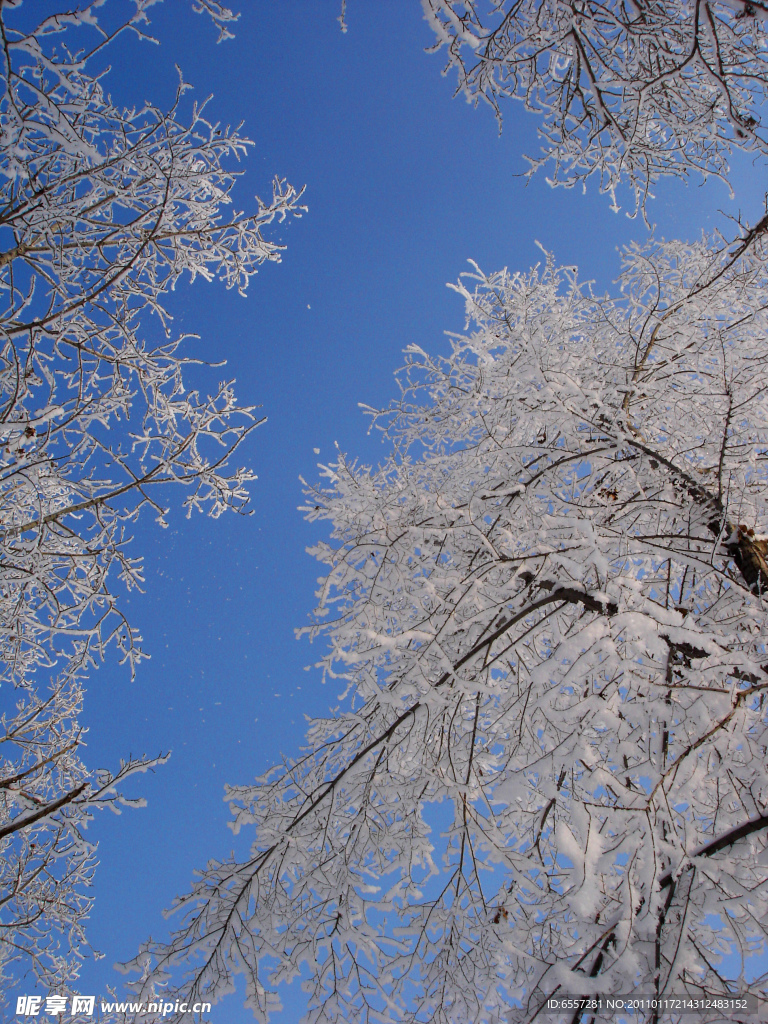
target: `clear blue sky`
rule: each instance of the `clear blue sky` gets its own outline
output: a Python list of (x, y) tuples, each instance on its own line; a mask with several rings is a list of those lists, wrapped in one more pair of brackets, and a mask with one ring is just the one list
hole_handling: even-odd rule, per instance
[[(183, 286), (172, 299), (177, 326), (202, 335), (197, 350), (213, 360), (226, 359), (243, 404), (260, 403), (269, 422), (254, 434), (244, 456), (260, 476), (252, 491), (252, 516), (185, 520), (177, 507), (163, 532), (148, 518), (136, 526), (134, 552), (145, 557), (146, 592), (123, 603), (151, 655), (133, 683), (116, 663), (105, 664), (91, 679), (85, 716), (90, 729), (86, 759), (91, 766), (115, 767), (120, 756), (173, 750), (170, 764), (132, 788), (150, 801), (145, 810), (101, 816), (94, 826), (101, 857), (90, 936), (106, 959), (85, 963), (80, 990), (88, 995), (123, 981), (110, 965), (133, 956), (141, 939), (168, 934), (161, 910), (187, 888), (194, 868), (233, 849), (223, 784), (247, 782), (281, 756), (295, 754), (303, 738), (304, 714), (323, 714), (338, 696), (305, 668), (317, 654), (293, 633), (307, 621), (320, 568), (304, 551), (318, 536), (300, 517), (300, 475), (314, 480), (317, 460), (333, 459), (334, 444), (374, 462), (381, 451), (356, 403), (384, 406), (394, 393), (392, 374), (409, 342), (434, 350), (446, 347), (443, 331), (463, 328), (463, 304), (444, 287), (474, 259), (485, 269), (526, 268), (540, 258), (535, 239), (605, 289), (618, 272), (617, 246), (646, 235), (643, 223), (613, 212), (597, 191), (551, 190), (541, 174), (526, 187), (521, 152), (536, 152), (535, 118), (509, 103), (501, 137), (489, 108), (475, 110), (453, 95), (454, 80), (441, 78), (442, 57), (423, 53), (432, 40), (417, 0), (349, 0), (347, 34), (340, 31), (335, 0), (242, 0), (235, 40), (216, 46), (213, 27), (176, 0), (150, 10), (160, 47), (127, 39), (113, 49), (108, 87), (116, 101), (170, 103), (178, 63), (199, 100), (213, 93), (209, 116), (243, 127), (256, 143), (239, 186), (238, 207), (247, 209), (255, 192), (268, 195), (274, 173), (306, 188), (308, 215), (277, 232), (288, 246), (282, 265), (264, 267), (245, 300), (217, 285)], [(744, 163), (735, 176), (737, 202), (720, 183), (660, 186), (648, 210), (661, 236), (691, 237), (722, 222), (718, 209), (756, 219), (762, 212), (765, 171)], [(253, 1019), (236, 996), (213, 1010), (213, 1024), (236, 1024)], [(280, 1023), (297, 1021), (302, 996), (288, 992)]]

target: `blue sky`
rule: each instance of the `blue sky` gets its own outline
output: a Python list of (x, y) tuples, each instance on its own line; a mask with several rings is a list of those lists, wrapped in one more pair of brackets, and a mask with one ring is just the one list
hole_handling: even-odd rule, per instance
[[(314, 480), (317, 461), (332, 460), (335, 444), (374, 463), (383, 453), (357, 404), (386, 405), (394, 392), (393, 375), (409, 342), (434, 350), (446, 347), (443, 331), (463, 328), (462, 302), (444, 287), (474, 259), (485, 269), (526, 268), (541, 258), (536, 239), (604, 290), (618, 273), (617, 246), (646, 235), (644, 223), (613, 212), (596, 188), (552, 191), (541, 174), (526, 186), (522, 152), (536, 152), (535, 118), (509, 103), (501, 137), (490, 108), (475, 110), (453, 95), (454, 80), (440, 77), (443, 58), (423, 52), (433, 42), (417, 0), (349, 0), (347, 34), (340, 32), (337, 4), (326, 0), (243, 1), (235, 39), (217, 47), (213, 27), (177, 1), (152, 8), (152, 28), (161, 46), (124, 39), (111, 51), (108, 87), (117, 102), (171, 102), (178, 63), (198, 100), (212, 94), (209, 117), (243, 127), (256, 142), (238, 186), (237, 206), (248, 209), (256, 192), (267, 196), (274, 173), (306, 187), (307, 215), (274, 232), (288, 247), (281, 265), (264, 267), (244, 300), (216, 283), (181, 287), (171, 299), (177, 327), (202, 336), (192, 350), (213, 360), (225, 359), (243, 404), (259, 403), (269, 421), (253, 435), (244, 456), (260, 477), (252, 489), (252, 516), (185, 520), (177, 505), (164, 532), (148, 517), (136, 525), (133, 553), (145, 556), (146, 591), (123, 602), (151, 657), (131, 683), (126, 670), (109, 661), (91, 679), (85, 717), (90, 729), (86, 759), (91, 766), (115, 767), (120, 756), (173, 750), (169, 764), (131, 788), (150, 802), (145, 810), (101, 817), (94, 826), (101, 857), (90, 937), (105, 959), (84, 964), (81, 992), (95, 992), (122, 981), (110, 965), (131, 957), (142, 939), (168, 934), (161, 910), (187, 888), (194, 869), (234, 848), (222, 795), (225, 782), (244, 783), (302, 743), (305, 714), (323, 714), (338, 696), (308, 666), (318, 655), (293, 630), (306, 624), (320, 567), (304, 551), (319, 535), (301, 519), (301, 475)], [(689, 238), (724, 221), (718, 210), (755, 220), (762, 214), (766, 172), (745, 161), (735, 169), (736, 201), (720, 183), (662, 184), (648, 210), (660, 236)], [(253, 1020), (235, 996), (212, 1011), (215, 1024)], [(280, 1023), (298, 1020), (301, 994), (288, 992)]]

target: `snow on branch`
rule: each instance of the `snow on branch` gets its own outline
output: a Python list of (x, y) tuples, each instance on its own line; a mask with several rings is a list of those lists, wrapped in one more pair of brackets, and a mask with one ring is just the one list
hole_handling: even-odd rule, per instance
[(515, 98), (541, 117), (542, 154), (528, 157), (531, 173), (549, 163), (552, 183), (571, 187), (596, 173), (602, 189), (616, 199), (616, 188), (624, 181), (633, 190), (636, 209), (643, 208), (655, 182), (663, 176), (687, 177), (692, 171), (727, 179), (729, 155), (735, 148), (766, 155), (768, 144), (762, 109), (768, 83), (768, 4), (747, 0), (676, 0), (648, 3), (643, 0), (616, 0), (607, 4), (588, 0), (493, 0), (488, 4), (467, 0), (422, 0), (425, 18), (436, 35), (433, 51), (447, 50), (446, 72), (456, 70), (459, 90), (470, 102), (486, 101), (501, 118), (501, 99)]
[[(211, 119), (209, 105), (193, 102), (182, 79), (170, 109), (119, 106), (106, 92), (102, 73), (90, 73), (90, 59), (128, 30), (144, 37), (151, 0), (137, 0), (127, 21), (108, 30), (99, 23), (103, 2), (50, 14), (30, 31), (12, 3), (0, 8), (0, 512), (0, 880), (0, 982), (16, 961), (55, 991), (78, 977), (96, 848), (82, 835), (95, 809), (136, 805), (119, 788), (129, 776), (163, 762), (164, 758), (130, 760), (114, 775), (89, 770), (82, 761), (83, 730), (79, 723), (85, 677), (113, 649), (131, 671), (144, 656), (139, 632), (120, 610), (119, 590), (143, 585), (141, 559), (129, 553), (130, 526), (143, 510), (166, 526), (175, 494), (182, 494), (187, 516), (196, 510), (213, 517), (246, 508), (252, 472), (238, 463), (242, 444), (262, 421), (251, 406), (238, 404), (232, 381), (218, 375), (202, 387), (204, 362), (184, 353), (189, 337), (175, 330), (166, 297), (179, 283), (204, 278), (244, 294), (263, 262), (280, 260), (282, 247), (270, 237), (270, 225), (303, 213), (299, 191), (275, 177), (270, 195), (244, 212), (233, 207), (232, 192), (241, 171), (232, 169), (253, 146), (246, 136)], [(195, 9), (212, 16), (224, 39), (234, 14), (215, 0), (195, 0)]]
[[(309, 722), (306, 750), (252, 783), (228, 787), (234, 828), (254, 835), (249, 859), (209, 863), (174, 909), (178, 928), (169, 942), (148, 942), (131, 965), (143, 972), (135, 993), (162, 983), (183, 998), (217, 1000), (244, 975), (249, 1005), (262, 1022), (279, 1006), (278, 987), (304, 972), (311, 1002), (306, 1021), (533, 1021), (553, 992), (733, 994), (724, 954), (749, 955), (765, 948), (768, 916), (768, 618), (766, 614), (768, 290), (766, 235), (753, 229), (733, 243), (719, 238), (629, 246), (616, 297), (597, 297), (551, 258), (525, 274), (470, 272), (455, 287), (466, 303), (467, 327), (443, 357), (411, 345), (398, 378), (399, 396), (388, 409), (370, 413), (390, 452), (383, 465), (366, 468), (342, 455), (307, 492), (306, 518), (329, 523), (332, 535), (312, 552), (326, 566), (309, 635), (326, 646), (318, 666), (344, 689), (333, 715)], [(764, 977), (748, 987), (764, 993)]]

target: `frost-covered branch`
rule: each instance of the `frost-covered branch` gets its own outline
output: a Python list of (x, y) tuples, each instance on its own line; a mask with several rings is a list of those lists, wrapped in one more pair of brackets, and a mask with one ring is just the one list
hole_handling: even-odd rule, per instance
[[(232, 170), (253, 145), (244, 135), (211, 119), (208, 105), (193, 102), (182, 79), (170, 108), (120, 106), (111, 98), (95, 61), (127, 31), (147, 39), (150, 0), (137, 0), (122, 24), (100, 2), (47, 15), (31, 30), (29, 12), (10, 2), (0, 7), (0, 606), (0, 860), (0, 982), (15, 961), (34, 971), (44, 984), (61, 989), (77, 976), (96, 849), (83, 833), (97, 808), (131, 805), (119, 792), (125, 778), (163, 762), (163, 758), (131, 760), (114, 775), (87, 769), (81, 759), (83, 728), (78, 724), (86, 675), (114, 649), (132, 672), (143, 656), (140, 635), (119, 607), (120, 587), (142, 586), (141, 559), (129, 553), (130, 527), (142, 510), (166, 525), (175, 493), (182, 493), (187, 516), (196, 510), (214, 517), (246, 508), (251, 471), (237, 464), (240, 446), (261, 422), (252, 406), (239, 406), (232, 381), (215, 377), (200, 391), (204, 362), (184, 353), (190, 337), (176, 331), (165, 298), (181, 281), (214, 280), (243, 294), (263, 262), (280, 260), (282, 247), (269, 238), (270, 225), (301, 213), (300, 193), (279, 177), (273, 180), (271, 196), (242, 211), (233, 208), (232, 193), (240, 171)], [(236, 15), (215, 0), (194, 0), (193, 8), (212, 17), (224, 39)]]
[(765, 948), (768, 748), (765, 582), (768, 289), (765, 233), (747, 232), (735, 245), (714, 237), (692, 245), (661, 241), (627, 248), (618, 296), (599, 298), (551, 259), (526, 274), (471, 272), (456, 287), (467, 306), (467, 329), (441, 358), (412, 345), (399, 377), (400, 397), (387, 411), (369, 411), (390, 452), (382, 466), (364, 467), (341, 456), (307, 492), (306, 517), (331, 524), (332, 536), (313, 550), (326, 567), (310, 636), (328, 645), (320, 660), (325, 679), (342, 681), (341, 705), (331, 717), (309, 723), (307, 750), (248, 785), (229, 787), (235, 830), (253, 829), (251, 858), (209, 864), (175, 908), (181, 920), (171, 941), (149, 943), (135, 960), (147, 984), (167, 984), (185, 998), (220, 999), (244, 975), (250, 1004), (260, 1021), (279, 1005), (277, 986), (309, 971), (310, 1022), (536, 1020), (552, 992), (730, 994), (733, 983), (716, 968), (723, 954)]
[(768, 81), (768, 59), (766, 55), (767, 5), (749, 0), (703, 0), (650, 3), (621, 0), (607, 4), (590, 0), (493, 0), (488, 4), (450, 0), (422, 0), (425, 17), (436, 36), (435, 51), (445, 48), (448, 56), (446, 70), (458, 73), (458, 88), (471, 102), (487, 101), (500, 118), (503, 97), (515, 98), (541, 117), (542, 155), (528, 157), (530, 173), (552, 161), (552, 183), (572, 186), (597, 173), (603, 190), (613, 195), (621, 181), (632, 186), (636, 206), (644, 207), (654, 183), (662, 176), (684, 177), (694, 171), (727, 179), (729, 155), (735, 148), (766, 155), (768, 143), (762, 112)]

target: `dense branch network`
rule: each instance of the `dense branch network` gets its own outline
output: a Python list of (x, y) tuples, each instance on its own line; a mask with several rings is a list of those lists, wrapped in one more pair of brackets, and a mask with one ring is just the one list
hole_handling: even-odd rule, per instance
[[(0, 980), (9, 963), (21, 959), (48, 985), (64, 985), (77, 974), (96, 848), (82, 833), (96, 807), (119, 802), (116, 783), (163, 760), (131, 759), (115, 775), (91, 772), (80, 759), (84, 731), (79, 724), (85, 676), (113, 647), (131, 670), (142, 655), (140, 637), (119, 608), (116, 582), (131, 588), (142, 583), (141, 561), (127, 552), (130, 523), (146, 508), (165, 526), (171, 492), (182, 487), (187, 515), (197, 510), (215, 516), (245, 507), (250, 471), (234, 463), (239, 447), (259, 422), (252, 408), (238, 405), (231, 380), (215, 381), (200, 392), (201, 362), (183, 354), (187, 338), (175, 331), (164, 298), (183, 276), (219, 281), (243, 293), (262, 262), (280, 259), (281, 247), (264, 235), (270, 224), (301, 213), (299, 194), (282, 179), (274, 179), (272, 196), (245, 214), (234, 209), (230, 196), (238, 175), (228, 168), (249, 150), (250, 140), (207, 119), (204, 107), (189, 101), (182, 81), (171, 109), (117, 107), (88, 63), (125, 31), (145, 35), (149, 0), (139, 0), (129, 21), (105, 31), (99, 25), (102, 3), (53, 14), (28, 31), (11, 3), (0, 8), (0, 439), (0, 850)], [(224, 39), (235, 15), (216, 0), (195, 0), (194, 9), (210, 14)]]
[(487, 4), (454, 0), (422, 0), (425, 16), (436, 37), (434, 50), (447, 49), (448, 67), (458, 72), (459, 88), (470, 101), (486, 100), (500, 116), (502, 97), (514, 97), (541, 116), (542, 156), (528, 158), (532, 171), (552, 161), (552, 183), (571, 186), (597, 173), (603, 190), (614, 196), (621, 181), (630, 183), (637, 205), (644, 206), (653, 183), (666, 174), (682, 178), (692, 171), (727, 178), (729, 155), (735, 148), (766, 155), (768, 141), (761, 111), (768, 81), (767, 5), (749, 0), (617, 0), (605, 3), (594, 0), (492, 0)]
[(332, 539), (314, 549), (327, 568), (311, 635), (328, 643), (322, 671), (345, 690), (334, 716), (311, 722), (305, 754), (248, 785), (229, 788), (235, 827), (255, 831), (251, 859), (210, 864), (176, 908), (185, 921), (169, 943), (149, 943), (135, 961), (149, 983), (172, 983), (187, 997), (217, 999), (244, 974), (251, 1006), (261, 1021), (278, 1005), (277, 985), (309, 971), (310, 1021), (489, 1022), (537, 1019), (548, 995), (559, 992), (728, 994), (733, 985), (719, 965), (725, 952), (745, 959), (765, 945), (768, 916), (768, 747), (765, 575), (768, 332), (765, 233), (757, 230), (731, 246), (718, 239), (628, 247), (618, 298), (598, 297), (550, 259), (527, 274), (473, 272), (456, 287), (467, 305), (467, 334), (453, 337), (445, 358), (411, 345), (393, 408), (371, 413), (392, 454), (376, 469), (340, 458), (307, 493), (308, 519), (331, 523)]

